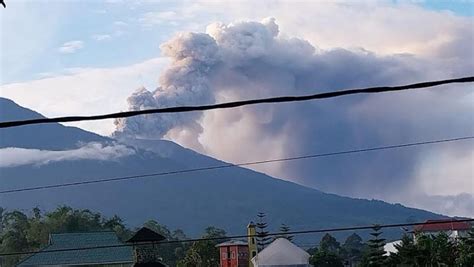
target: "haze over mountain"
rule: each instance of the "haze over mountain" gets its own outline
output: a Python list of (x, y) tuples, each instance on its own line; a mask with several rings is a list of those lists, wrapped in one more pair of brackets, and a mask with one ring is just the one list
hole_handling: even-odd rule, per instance
[[(418, 221), (442, 216), (430, 212), (375, 200), (356, 199), (329, 194), (240, 167), (194, 172), (113, 182), (0, 195), (0, 206), (9, 209), (31, 209), (36, 206), (48, 210), (64, 205), (100, 211), (109, 216), (115, 214), (124, 218), (129, 225), (138, 225), (149, 219), (155, 219), (173, 228), (180, 228), (192, 235), (196, 235), (209, 225), (222, 227), (232, 234), (241, 234), (249, 221), (254, 219), (258, 211), (266, 211), (271, 230), (276, 230), (281, 223), (285, 223), (295, 230), (372, 224)], [(66, 127), (59, 124), (45, 124), (0, 130), (0, 191), (11, 189), (141, 174), (171, 171), (220, 165), (224, 162), (197, 153), (166, 140), (113, 139), (104, 137), (73, 127)], [(22, 107), (7, 99), (0, 98), (0, 121), (40, 117), (38, 113)]]

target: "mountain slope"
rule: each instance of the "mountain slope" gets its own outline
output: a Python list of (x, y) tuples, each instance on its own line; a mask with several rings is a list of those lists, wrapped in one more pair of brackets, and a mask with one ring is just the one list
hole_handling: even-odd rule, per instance
[[(16, 208), (30, 209), (36, 206), (46, 209), (52, 209), (60, 205), (71, 205), (75, 207), (97, 210), (109, 215), (118, 214), (132, 225), (138, 225), (149, 219), (155, 219), (174, 228), (180, 228), (192, 235), (196, 235), (209, 225), (214, 225), (225, 229), (232, 234), (244, 234), (246, 224), (253, 219), (258, 211), (266, 211), (272, 230), (276, 231), (281, 222), (289, 225), (294, 229), (322, 228), (397, 222), (418, 221), (442, 216), (425, 211), (373, 200), (356, 199), (329, 194), (293, 183), (273, 178), (264, 174), (243, 168), (230, 168), (127, 180), (123, 181), (8, 194), (0, 194), (0, 206), (10, 209)], [(123, 139), (116, 141), (93, 134), (80, 129), (55, 124), (51, 125), (36, 125), (34, 131), (43, 135), (31, 134), (31, 127), (22, 127), (14, 128), (14, 132), (0, 130), (0, 143), (4, 148), (13, 146), (51, 150), (56, 149), (66, 150), (77, 147), (79, 143), (98, 142), (111, 146), (121, 142), (134, 147), (134, 152), (114, 159), (79, 159), (50, 161), (39, 164), (26, 164), (19, 166), (5, 166), (0, 168), (0, 191), (17, 188), (152, 173), (220, 165), (222, 162), (187, 149), (168, 141), (158, 140), (137, 140)], [(22, 114), (26, 116), (29, 111), (7, 100), (1, 100), (0, 105), (3, 114), (1, 118), (12, 118), (12, 114)], [(57, 140), (52, 140), (50, 136), (55, 136)]]
[[(14, 147), (31, 148), (56, 150), (65, 149), (70, 149), (76, 147), (78, 142), (90, 142), (94, 141), (101, 142), (107, 141), (109, 139), (93, 133), (87, 132), (75, 127), (68, 127), (58, 124), (44, 124), (40, 125), (35, 125), (12, 128), (1, 129), (0, 137), (0, 148), (7, 147)], [(11, 100), (0, 97), (0, 121), (24, 120), (38, 118), (45, 118), (41, 114), (19, 106)]]

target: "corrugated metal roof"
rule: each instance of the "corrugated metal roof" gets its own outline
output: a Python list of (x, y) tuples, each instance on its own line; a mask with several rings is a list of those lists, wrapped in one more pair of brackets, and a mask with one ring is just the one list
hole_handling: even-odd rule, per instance
[(455, 220), (427, 220), (426, 222), (427, 224), (416, 226), (414, 230), (420, 232), (435, 232), (440, 231), (461, 230), (468, 230), (472, 227), (471, 226), (468, 222), (459, 222)]
[(224, 242), (217, 245), (216, 246), (216, 247), (229, 246), (237, 246), (235, 245), (242, 246), (247, 246), (248, 244), (247, 242), (240, 240), (229, 240), (231, 241)]
[[(96, 264), (119, 263), (133, 263), (133, 252), (131, 247), (115, 247), (113, 248), (103, 248), (82, 250), (41, 253), (41, 252), (34, 254), (23, 261), (17, 266), (73, 265), (82, 264)], [(48, 251), (64, 249), (68, 249), (105, 246), (122, 245), (114, 232), (88, 232), (86, 233), (75, 233), (53, 234), (50, 237), (50, 244), (41, 251)]]

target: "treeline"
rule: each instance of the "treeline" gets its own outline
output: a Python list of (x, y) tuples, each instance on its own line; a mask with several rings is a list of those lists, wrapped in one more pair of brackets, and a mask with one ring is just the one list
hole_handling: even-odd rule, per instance
[[(349, 266), (450, 266), (474, 266), (474, 231), (470, 231), (468, 236), (454, 241), (444, 233), (436, 235), (417, 235), (415, 243), (413, 236), (405, 235), (400, 244), (396, 246), (399, 252), (395, 254), (386, 255), (383, 249), (385, 241), (379, 227), (374, 227), (371, 239), (365, 242), (355, 233), (351, 235), (341, 244), (329, 234), (324, 235), (317, 246), (308, 250), (311, 255), (310, 262), (315, 267), (338, 267), (353, 264)], [(113, 230), (122, 241), (128, 240), (137, 229), (131, 229), (127, 228), (121, 218), (117, 216), (107, 218), (98, 213), (86, 209), (80, 210), (62, 206), (51, 212), (42, 212), (38, 207), (27, 213), (19, 211), (6, 211), (0, 208), (0, 254), (4, 253), (36, 251), (47, 245), (50, 233), (82, 232), (108, 230)], [(190, 267), (219, 267), (219, 251), (215, 246), (219, 243), (226, 241), (226, 232), (222, 229), (211, 226), (205, 229), (201, 237), (206, 238), (220, 238), (222, 239), (193, 242), (176, 242), (161, 244), (159, 250), (164, 262), (169, 266)], [(142, 225), (163, 235), (169, 240), (179, 241), (189, 239), (183, 231), (179, 229), (172, 230), (151, 219)], [(259, 213), (257, 227), (259, 245), (266, 246), (271, 240), (265, 236), (267, 225), (264, 221), (264, 214)], [(0, 258), (0, 266), (4, 267), (15, 266), (24, 256), (6, 256)], [(290, 231), (289, 226), (283, 225), (279, 228), (282, 233), (279, 237), (284, 237), (291, 240), (292, 236), (284, 233)]]
[[(113, 230), (122, 241), (128, 240), (137, 229), (130, 229), (126, 227), (122, 219), (117, 216), (107, 218), (98, 213), (86, 209), (80, 210), (65, 206), (62, 206), (51, 212), (45, 213), (35, 207), (31, 212), (25, 213), (17, 210), (8, 212), (0, 207), (0, 253), (27, 252), (39, 250), (48, 244), (50, 233), (84, 232), (95, 231)], [(220, 242), (226, 241), (223, 240), (195, 242), (191, 244), (183, 242), (160, 244), (160, 255), (165, 263), (171, 266), (218, 266), (219, 260), (219, 253), (215, 247)], [(189, 238), (181, 229), (171, 230), (151, 219), (142, 225), (163, 235), (169, 240), (184, 240)], [(15, 266), (24, 256), (8, 256), (0, 257), (0, 266), (5, 267)], [(226, 231), (211, 226), (205, 229), (202, 237), (225, 237)]]
[(400, 243), (395, 245), (398, 252), (387, 254), (384, 250), (385, 240), (379, 226), (374, 226), (371, 239), (364, 243), (361, 237), (355, 233), (349, 236), (342, 245), (333, 237), (329, 233), (323, 236), (318, 246), (307, 251), (311, 254), (310, 263), (316, 267), (338, 267), (349, 266), (372, 267), (380, 267), (384, 266), (393, 267), (432, 267), (437, 266), (470, 267), (474, 266), (474, 230), (470, 229), (467, 236), (456, 239), (450, 238), (446, 233), (442, 232), (436, 235), (418, 233), (414, 235), (410, 234), (405, 234), (402, 238)]

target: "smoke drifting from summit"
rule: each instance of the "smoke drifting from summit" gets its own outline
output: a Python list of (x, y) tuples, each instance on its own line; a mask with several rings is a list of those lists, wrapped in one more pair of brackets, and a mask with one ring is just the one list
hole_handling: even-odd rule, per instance
[[(466, 60), (462, 55), (442, 53), (435, 59), (404, 54), (380, 56), (364, 49), (350, 50), (338, 48), (323, 50), (303, 39), (291, 38), (280, 32), (275, 19), (269, 18), (259, 22), (215, 23), (208, 26), (205, 33), (182, 33), (161, 46), (162, 53), (173, 61), (160, 78), (160, 87), (151, 91), (141, 87), (127, 99), (131, 110), (186, 105), (194, 105), (284, 95), (300, 95), (349, 88), (403, 84), (430, 79), (462, 76), (470, 71), (471, 63), (457, 64)], [(474, 98), (466, 86), (450, 86), (434, 90), (366, 96), (359, 96), (293, 104), (264, 105), (244, 107), (228, 110), (215, 110), (202, 113), (151, 115), (117, 120), (116, 135), (152, 139), (167, 138), (182, 145), (229, 162), (241, 162), (383, 145), (467, 135), (472, 133), (472, 109)], [(422, 148), (370, 153), (351, 156), (255, 166), (257, 170), (327, 191), (350, 196), (379, 198), (399, 202), (423, 195), (425, 200), (435, 194), (438, 202), (443, 192), (419, 192), (420, 179), (430, 179), (417, 170), (422, 165), (424, 169), (436, 159), (424, 157), (432, 152), (443, 153), (442, 146), (436, 149)], [(464, 47), (451, 39), (439, 48), (445, 52), (448, 47)], [(455, 147), (460, 151), (469, 150), (469, 145)], [(459, 38), (459, 42), (464, 42), (470, 38)], [(458, 191), (459, 194), (472, 192)], [(453, 73), (444, 71), (449, 68)]]
[[(218, 61), (217, 46), (214, 40), (206, 34), (187, 33), (183, 33), (161, 46), (163, 54), (172, 59), (171, 65), (160, 78), (160, 86), (153, 91), (149, 91), (143, 87), (136, 90), (128, 99), (129, 110), (137, 110), (167, 106), (175, 106), (196, 103), (207, 103), (214, 102), (214, 97), (211, 91), (208, 77), (212, 67)], [(185, 115), (143, 116), (125, 120), (121, 119), (116, 120), (117, 134), (121, 132), (125, 134), (133, 134), (138, 137), (160, 139), (171, 129), (175, 127), (198, 134), (202, 131), (201, 127), (196, 121), (202, 116), (199, 114), (187, 114)]]

